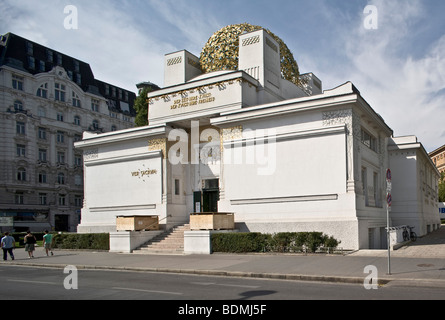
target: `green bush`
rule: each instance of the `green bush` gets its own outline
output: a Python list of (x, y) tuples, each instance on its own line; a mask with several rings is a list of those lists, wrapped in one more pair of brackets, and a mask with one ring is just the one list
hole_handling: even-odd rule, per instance
[(271, 235), (264, 234), (258, 233), (218, 233), (212, 235), (212, 247), (213, 251), (218, 252), (232, 252), (236, 253), (249, 252), (262, 252), (270, 241)]
[(330, 235), (330, 237), (320, 232), (283, 232), (270, 235), (271, 234), (252, 233), (221, 233), (212, 235), (212, 250), (215, 252), (231, 252), (235, 253), (244, 252), (299, 252), (303, 251), (308, 252), (315, 252), (321, 248), (336, 248), (340, 242)]
[(65, 234), (56, 234), (54, 237), (54, 248), (63, 249), (84, 249), (105, 250), (109, 250), (109, 233), (93, 234), (77, 234), (69, 233)]

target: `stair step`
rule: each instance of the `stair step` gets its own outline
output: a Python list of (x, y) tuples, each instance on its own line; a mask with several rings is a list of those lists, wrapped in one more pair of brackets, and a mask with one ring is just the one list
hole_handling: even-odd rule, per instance
[(170, 230), (167, 231), (162, 234), (157, 236), (133, 251), (133, 253), (142, 254), (147, 253), (152, 253), (179, 254), (183, 254), (184, 250), (184, 231), (190, 231), (190, 224), (184, 224), (186, 225), (176, 226)]

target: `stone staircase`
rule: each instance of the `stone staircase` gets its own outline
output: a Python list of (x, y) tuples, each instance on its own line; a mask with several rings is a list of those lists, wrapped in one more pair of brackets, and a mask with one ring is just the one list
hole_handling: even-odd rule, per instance
[(184, 231), (190, 230), (190, 224), (183, 224), (175, 227), (157, 236), (145, 244), (134, 250), (133, 249), (133, 253), (138, 254), (183, 254), (184, 250)]

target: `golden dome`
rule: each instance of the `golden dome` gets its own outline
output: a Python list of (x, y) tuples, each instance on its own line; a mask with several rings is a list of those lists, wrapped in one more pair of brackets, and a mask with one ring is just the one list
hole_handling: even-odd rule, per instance
[(281, 68), (282, 77), (298, 85), (300, 84), (299, 73), (299, 68), (291, 52), (283, 41), (269, 30), (264, 28), (246, 23), (241, 24), (236, 24), (227, 26), (214, 33), (209, 39), (203, 48), (200, 57), (201, 68), (204, 73), (223, 70), (238, 70), (239, 40), (239, 36), (246, 32), (250, 32), (263, 29), (267, 32), (280, 44)]

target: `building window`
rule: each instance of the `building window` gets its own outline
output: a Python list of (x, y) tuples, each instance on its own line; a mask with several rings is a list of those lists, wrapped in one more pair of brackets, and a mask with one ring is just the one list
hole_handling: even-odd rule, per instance
[(72, 95), (72, 105), (75, 107), (79, 107), (80, 109), (81, 105), (81, 102), (79, 97), (73, 90)]
[(74, 71), (76, 72), (80, 72), (80, 66), (79, 61), (75, 60), (74, 61)]
[(64, 136), (65, 138), (65, 133), (62, 131), (57, 131), (57, 142), (60, 143), (64, 143), (65, 141)]
[(29, 55), (33, 55), (33, 44), (30, 42), (26, 42), (26, 46), (27, 54)]
[(13, 75), (12, 78), (12, 87), (17, 90), (23, 91), (24, 89), (24, 78), (19, 76)]
[(16, 192), (15, 195), (15, 204), (23, 205), (24, 203), (24, 193), (22, 192)]
[(16, 124), (16, 133), (19, 135), (25, 135), (26, 133), (26, 126), (24, 122), (17, 121)]
[(75, 166), (82, 166), (82, 156), (76, 155), (75, 156), (74, 162)]
[(362, 143), (366, 145), (367, 147), (376, 152), (377, 152), (377, 139), (368, 132), (366, 130), (362, 129), (361, 132), (361, 139)]
[(26, 169), (24, 168), (19, 168), (17, 171), (17, 181), (26, 181)]
[(45, 149), (39, 149), (39, 161), (42, 162), (46, 162), (47, 160), (47, 150)]
[(30, 56), (28, 58), (28, 67), (33, 70), (35, 69), (35, 58)]
[(62, 55), (61, 54), (57, 54), (57, 65), (61, 66), (63, 63), (62, 59)]
[(75, 116), (74, 119), (74, 124), (80, 126), (80, 123), (81, 121), (79, 116)]
[(65, 183), (65, 175), (62, 173), (58, 173), (57, 179), (57, 183), (61, 185), (64, 185)]
[(39, 63), (39, 68), (40, 72), (45, 72), (46, 70), (46, 65), (44, 61), (40, 60)]
[(363, 187), (363, 194), (365, 198), (365, 206), (368, 206), (368, 194), (367, 177), (367, 169), (364, 167), (362, 167), (361, 174), (362, 181)]
[(38, 130), (38, 138), (42, 140), (46, 140), (47, 138), (47, 132), (46, 128), (39, 127)]
[(180, 181), (179, 179), (175, 179), (175, 195), (180, 195)]
[(59, 194), (58, 201), (59, 206), (65, 206), (66, 204), (66, 195), (62, 194)]
[(76, 73), (76, 82), (80, 87), (82, 83), (81, 73), (80, 75), (80, 73)]
[(47, 62), (52, 63), (53, 63), (53, 52), (51, 50), (47, 49)]
[(39, 193), (39, 199), (40, 205), (47, 205), (47, 194), (45, 193)]
[(77, 134), (75, 134), (74, 137), (74, 142), (77, 142), (82, 140), (82, 136), (81, 136)]
[(57, 163), (60, 164), (65, 164), (65, 153), (63, 152), (58, 152), (57, 155)]
[(117, 131), (117, 128), (114, 124), (113, 126), (112, 124), (111, 129), (112, 132)]
[(91, 106), (92, 111), (99, 112), (99, 100), (92, 99)]
[(99, 128), (99, 122), (97, 120), (93, 120), (92, 126), (93, 124), (93, 129), (96, 130)]
[(16, 153), (18, 157), (26, 157), (26, 147), (25, 145), (17, 144), (16, 147)]
[(55, 83), (55, 100), (58, 101), (65, 102), (66, 94), (66, 89), (65, 85), (59, 83)]
[(82, 184), (82, 176), (80, 175), (75, 175), (75, 185), (77, 186), (81, 186)]
[(62, 113), (57, 113), (57, 120), (61, 122), (64, 122), (64, 114)]
[(45, 100), (48, 96), (48, 84), (46, 83), (44, 84), (42, 84), (37, 91), (37, 96), (43, 98), (45, 98)]
[(46, 111), (44, 107), (39, 107), (38, 110), (38, 116), (41, 117), (46, 117)]
[(47, 175), (45, 171), (41, 171), (43, 172), (39, 172), (39, 183), (44, 184), (42, 183), (47, 183)]
[(74, 201), (76, 203), (74, 203), (76, 207), (82, 207), (83, 203), (82, 196), (80, 196), (76, 195)]
[(21, 101), (17, 100), (15, 100), (14, 103), (14, 108), (15, 112), (23, 112), (24, 109), (23, 104)]
[(378, 173), (374, 172), (373, 175), (373, 181), (374, 193), (375, 205), (376, 207), (380, 207), (382, 206), (381, 195), (379, 185), (379, 177)]

